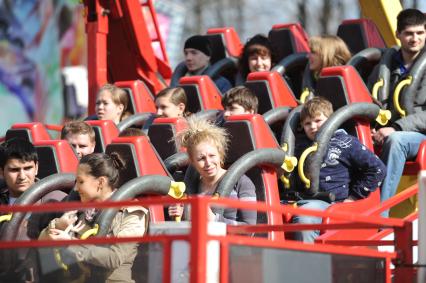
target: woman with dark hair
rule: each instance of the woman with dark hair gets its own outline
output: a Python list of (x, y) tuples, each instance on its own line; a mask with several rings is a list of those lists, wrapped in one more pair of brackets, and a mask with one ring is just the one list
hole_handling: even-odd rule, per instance
[(243, 49), (243, 51), (239, 61), (239, 70), (243, 79), (245, 81), (249, 73), (253, 72), (266, 71), (270, 71), (274, 64), (276, 63), (274, 53), (271, 44), (269, 40), (265, 35), (258, 34), (248, 40)]
[[(133, 282), (131, 274), (131, 268), (137, 253), (138, 243), (122, 243), (107, 246), (83, 245), (70, 246), (60, 249), (56, 249), (55, 256), (56, 261), (62, 266), (66, 266), (64, 262), (76, 262), (85, 269), (90, 271), (86, 282)], [(108, 200), (115, 190), (119, 179), (119, 171), (126, 165), (119, 155), (113, 152), (110, 156), (102, 153), (94, 153), (82, 157), (78, 167), (76, 181), (76, 189), (82, 202), (100, 202)], [(39, 239), (66, 240), (80, 238), (87, 230), (91, 229), (95, 215), (99, 212), (95, 209), (78, 213), (74, 211), (66, 212), (62, 217), (53, 219), (40, 235)], [(108, 236), (119, 237), (141, 237), (146, 233), (148, 222), (148, 211), (140, 206), (133, 206), (119, 209), (111, 224)]]

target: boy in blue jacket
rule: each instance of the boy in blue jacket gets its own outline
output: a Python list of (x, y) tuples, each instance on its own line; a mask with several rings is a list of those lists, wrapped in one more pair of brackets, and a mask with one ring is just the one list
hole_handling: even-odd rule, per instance
[[(385, 176), (386, 168), (382, 161), (356, 138), (347, 134), (343, 129), (339, 129), (334, 134), (329, 143), (327, 152), (321, 165), (320, 174), (319, 190), (323, 192), (329, 192), (335, 194), (335, 202), (350, 202), (360, 199), (365, 198), (379, 187)], [(306, 103), (302, 109), (300, 116), (301, 125), (310, 141), (313, 141), (317, 132), (333, 112), (332, 105), (329, 101), (322, 97), (315, 97)], [(311, 200), (301, 200), (297, 202), (298, 208), (324, 210), (332, 204), (325, 201), (313, 199)], [(319, 231), (303, 231), (295, 233), (296, 239), (305, 242), (313, 242), (319, 234)], [(317, 224), (323, 222), (320, 217), (302, 216), (295, 216), (293, 222), (307, 224)]]

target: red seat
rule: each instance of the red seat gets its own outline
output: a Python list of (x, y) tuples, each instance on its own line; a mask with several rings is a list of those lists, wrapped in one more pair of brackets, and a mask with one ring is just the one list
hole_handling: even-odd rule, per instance
[(187, 124), (186, 119), (182, 118), (156, 118), (153, 123), (149, 128), (148, 135), (152, 144), (157, 151), (163, 161), (164, 160), (177, 152), (175, 137), (177, 133), (187, 128)]
[[(225, 166), (228, 166), (245, 154), (255, 149), (268, 148), (278, 148), (279, 146), (272, 132), (261, 115), (257, 114), (253, 115), (249, 114), (243, 115), (235, 115), (227, 118), (223, 126), (229, 132), (231, 140), (229, 148), (225, 162)], [(279, 205), (280, 201), (276, 172), (273, 168), (266, 166), (261, 166), (250, 169), (246, 174), (253, 182), (256, 188), (257, 201), (264, 201), (268, 204)], [(283, 218), (280, 213), (269, 212), (267, 213), (258, 213), (257, 223), (279, 224), (283, 224)], [(284, 238), (282, 233), (272, 232), (270, 236), (271, 239)]]
[(147, 87), (145, 83), (140, 80), (135, 80), (133, 81), (123, 81), (115, 82), (116, 86), (124, 89), (129, 95), (129, 102), (131, 106), (133, 113), (144, 112), (156, 112), (156, 109), (153, 96), (151, 92)]
[(16, 137), (25, 139), (33, 143), (37, 141), (46, 140), (50, 140), (51, 138), (45, 127), (43, 123), (37, 122), (34, 122), (30, 123), (20, 123), (12, 125), (12, 126), (6, 133), (6, 140)]
[(277, 53), (277, 61), (279, 61), (285, 57), (291, 54), (305, 52), (310, 52), (308, 41), (308, 35), (304, 30), (300, 23), (290, 23), (288, 24), (278, 24), (274, 25), (270, 31), (268, 36), (273, 48)]
[[(119, 186), (134, 178), (146, 175), (158, 175), (169, 176), (169, 175), (162, 162), (146, 136), (135, 136), (133, 137), (118, 137), (113, 140), (111, 144), (107, 145), (106, 149), (106, 153), (117, 152), (126, 162), (126, 167), (120, 174)], [(155, 222), (160, 221), (164, 221), (164, 214), (162, 206), (150, 206), (150, 221)]]
[(416, 159), (412, 161), (407, 161), (405, 164), (403, 175), (417, 175), (419, 171), (424, 170), (426, 170), (426, 141), (423, 141), (420, 145), (417, 155)]
[(95, 152), (105, 152), (106, 146), (111, 143), (114, 138), (118, 137), (119, 133), (119, 132), (114, 122), (110, 120), (87, 120), (89, 121), (84, 121), (88, 124), (94, 129), (95, 133), (95, 142), (96, 140)]
[(36, 149), (38, 156), (39, 161), (38, 163), (39, 165), (37, 177), (41, 179), (47, 176), (57, 173), (76, 173), (78, 162), (77, 156), (72, 148), (69, 143), (64, 140), (41, 140), (33, 143)]
[(349, 20), (344, 20), (339, 26), (337, 32), (337, 36), (343, 39), (349, 48), (352, 54), (355, 54), (359, 52), (364, 49), (372, 47), (381, 48), (386, 48), (386, 45), (377, 27), (374, 22), (370, 19), (353, 19)]
[[(367, 88), (356, 70), (351, 66), (339, 66), (337, 67), (331, 67), (323, 69), (317, 84), (316, 92), (319, 96), (323, 96), (332, 102), (334, 110), (346, 105), (357, 102), (368, 102), (372, 103), (372, 98)], [(380, 201), (380, 195), (379, 188), (367, 198), (350, 203), (340, 203), (331, 206), (327, 211), (337, 211), (355, 213), (362, 213), (375, 206), (379, 205)], [(343, 124), (343, 128), (350, 134), (357, 136), (361, 143), (372, 151), (374, 151), (371, 135), (370, 122), (362, 119), (353, 119)], [(376, 232), (375, 230), (370, 231), (364, 230), (342, 230), (340, 231), (328, 231), (319, 237), (317, 241), (323, 241), (327, 239), (355, 239), (366, 238), (367, 236)], [(323, 222), (325, 223), (338, 222), (327, 218)]]
[(213, 81), (207, 76), (191, 76), (189, 77), (182, 77), (179, 81), (179, 86), (184, 89), (187, 97), (187, 101), (186, 110), (192, 113), (195, 113), (202, 110), (207, 110), (214, 109), (223, 110), (221, 102), (221, 95), (219, 91)]
[(243, 47), (240, 40), (238, 35), (233, 27), (224, 27), (222, 28), (212, 28), (208, 29), (206, 36), (209, 40), (211, 44), (213, 53), (211, 57), (211, 64), (212, 64), (223, 58), (234, 57), (238, 58), (240, 56), (242, 48)]
[(296, 107), (298, 104), (294, 96), (292, 91), (286, 82), (279, 73), (275, 72), (255, 72), (249, 74), (245, 86), (251, 89), (257, 97), (259, 102), (258, 111), (259, 114), (263, 114), (268, 111), (274, 108), (283, 106), (292, 107)]

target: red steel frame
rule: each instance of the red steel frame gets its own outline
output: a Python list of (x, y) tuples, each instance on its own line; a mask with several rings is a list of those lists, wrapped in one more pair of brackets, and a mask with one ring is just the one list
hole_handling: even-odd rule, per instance
[[(196, 196), (179, 201), (191, 205), (192, 221), (192, 228), (188, 235), (169, 235), (122, 238), (91, 238), (87, 240), (49, 241), (26, 241), (0, 242), (0, 249), (31, 247), (59, 246), (74, 244), (101, 244), (136, 241), (141, 243), (150, 242), (159, 242), (164, 245), (163, 274), (169, 275), (163, 277), (163, 282), (170, 283), (171, 263), (171, 247), (172, 241), (179, 240), (187, 241), (191, 245), (190, 262), (198, 264), (190, 264), (190, 283), (206, 282), (206, 247), (208, 241), (215, 240), (220, 242), (220, 282), (228, 282), (229, 264), (229, 245), (245, 245), (269, 248), (298, 250), (314, 252), (382, 258), (386, 260), (386, 282), (391, 282), (391, 274), (390, 265), (391, 261), (396, 264), (394, 275), (395, 282), (411, 282), (414, 278), (414, 268), (412, 264), (412, 247), (418, 243), (411, 240), (412, 232), (412, 223), (406, 220), (368, 216), (345, 213), (331, 213), (301, 209), (286, 205), (269, 205), (262, 203), (241, 202), (229, 199), (213, 199), (200, 196)], [(367, 248), (358, 247), (349, 249), (342, 245), (319, 244), (309, 245), (289, 240), (282, 240), (272, 241), (265, 238), (258, 238), (238, 235), (234, 233), (250, 232), (291, 231), (307, 229), (340, 229), (369, 228), (392, 228), (396, 234), (394, 243), (396, 252), (381, 252)], [(272, 211), (283, 214), (302, 214), (321, 217), (331, 217), (348, 222), (343, 223), (308, 225), (300, 224), (228, 226), (228, 236), (208, 236), (207, 231), (207, 208), (213, 205), (261, 211)], [(108, 202), (98, 203), (56, 203), (33, 206), (0, 206), (0, 213), (21, 211), (26, 212), (61, 211), (98, 207), (96, 208), (104, 208), (140, 205), (147, 207), (153, 205), (167, 205), (176, 201), (169, 198), (150, 197), (137, 201)], [(355, 246), (381, 245), (392, 244), (388, 241), (375, 240), (368, 243), (357, 242), (351, 244)]]

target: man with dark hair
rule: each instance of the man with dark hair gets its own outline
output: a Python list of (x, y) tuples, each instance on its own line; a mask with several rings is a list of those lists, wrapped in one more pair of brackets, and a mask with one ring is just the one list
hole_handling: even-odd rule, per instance
[[(205, 37), (201, 35), (196, 35), (187, 39), (184, 45), (184, 49), (185, 63), (188, 70), (186, 76), (190, 76), (203, 75), (203, 72), (209, 67), (210, 63), (210, 57), (212, 52), (211, 47), (209, 40)], [(230, 83), (226, 78), (220, 76), (214, 79), (214, 81), (221, 93), (224, 93), (232, 87)]]
[[(405, 161), (416, 158), (419, 147), (422, 141), (426, 140), (426, 73), (418, 74), (422, 78), (418, 88), (413, 96), (413, 101), (415, 113), (402, 117), (396, 119), (392, 118), (393, 124), (389, 127), (385, 127), (373, 132), (373, 138), (376, 144), (383, 145), (382, 150), (381, 157), (387, 166), (387, 174), (381, 189), (381, 200), (384, 201), (393, 196), (396, 192), (397, 187), (403, 172)], [(385, 103), (389, 109), (393, 110), (394, 108), (392, 97), (393, 91), (398, 83), (407, 78), (412, 67), (422, 56), (425, 51), (426, 27), (426, 16), (418, 10), (414, 9), (407, 9), (400, 12), (397, 18), (397, 24), (396, 37), (401, 41), (401, 48), (392, 59), (391, 70), (389, 100)], [(377, 82), (378, 70), (377, 66), (373, 78), (370, 82)], [(387, 216), (389, 212), (384, 212), (382, 216)], [(399, 117), (396, 113), (393, 117)]]
[(248, 88), (244, 86), (237, 86), (227, 91), (222, 99), (222, 105), (225, 110), (224, 115), (225, 117), (233, 115), (244, 114), (256, 114), (258, 109), (258, 99), (254, 93)]
[[(0, 187), (0, 205), (13, 205), (17, 199), (35, 183), (38, 170), (38, 156), (35, 147), (29, 141), (17, 138), (14, 138), (7, 141), (0, 146), (0, 175), (4, 180), (3, 187)], [(34, 258), (28, 254), (28, 249), (19, 249), (16, 253), (12, 253), (10, 258), (0, 258), (0, 282), (35, 282), (36, 271), (35, 268)], [(33, 225), (38, 226), (40, 221), (39, 217), (34, 217), (33, 224), (28, 224), (28, 217), (23, 221), (19, 229), (17, 240), (28, 240), (27, 231), (28, 227)], [(67, 195), (60, 191), (54, 191), (42, 197), (38, 203), (42, 203), (61, 200)], [(7, 260), (7, 264), (1, 264), (1, 260)], [(34, 214), (34, 216), (39, 216), (39, 214)]]

